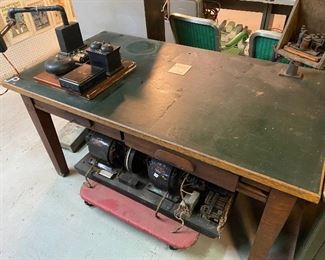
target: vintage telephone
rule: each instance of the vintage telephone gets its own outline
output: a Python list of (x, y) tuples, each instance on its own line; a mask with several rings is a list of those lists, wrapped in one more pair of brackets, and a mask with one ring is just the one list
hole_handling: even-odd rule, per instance
[[(11, 8), (8, 11), (8, 18), (6, 26), (1, 30), (0, 35), (0, 52), (3, 53), (7, 50), (7, 46), (4, 40), (3, 36), (16, 24), (16, 20), (15, 15), (18, 13), (46, 12), (52, 11), (56, 11), (60, 12), (63, 24), (55, 29), (61, 53), (67, 54), (84, 45), (79, 25), (77, 22), (69, 22), (64, 8), (59, 5), (54, 6), (45, 6), (33, 7)], [(58, 55), (58, 56), (52, 59), (48, 60), (45, 64), (45, 70), (56, 75), (65, 73), (73, 68), (75, 63), (71, 57), (62, 55)]]
[[(59, 5), (53, 6), (26, 7), (18, 8), (10, 8), (8, 11), (8, 18), (6, 26), (0, 32), (0, 52), (3, 53), (8, 49), (3, 37), (16, 23), (15, 14), (20, 13), (45, 12), (54, 11), (59, 11), (64, 25), (55, 28), (57, 39), (60, 47), (60, 51), (56, 56), (49, 59), (45, 62), (44, 66), (47, 73), (54, 75), (55, 79), (61, 87), (71, 93), (81, 94), (103, 81), (108, 77), (112, 76), (117, 72), (123, 69), (128, 69), (127, 73), (132, 70), (123, 67), (120, 54), (120, 47), (107, 42), (99, 41), (92, 42), (88, 49), (83, 40), (78, 22), (69, 22), (64, 8)], [(135, 67), (133, 62), (133, 67)]]

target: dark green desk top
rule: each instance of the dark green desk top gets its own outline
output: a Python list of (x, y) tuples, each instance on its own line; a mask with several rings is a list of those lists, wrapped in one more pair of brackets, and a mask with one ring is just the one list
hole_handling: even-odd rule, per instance
[[(111, 33), (100, 33), (94, 38), (108, 41), (121, 46), (121, 53), (123, 57), (137, 62), (137, 69), (119, 83), (113, 94), (106, 91), (91, 102), (39, 84), (31, 78), (43, 70), (42, 63), (24, 72), (18, 82), (9, 82), (8, 87), (18, 92), (124, 131), (232, 172), (313, 202), (319, 202), (324, 172), (325, 144), (325, 73), (316, 70), (304, 69), (304, 80), (298, 80), (281, 77), (277, 74), (284, 65), (261, 61), (245, 57), (231, 56), (220, 53)], [(168, 71), (176, 62), (193, 66), (184, 76), (173, 74)]]

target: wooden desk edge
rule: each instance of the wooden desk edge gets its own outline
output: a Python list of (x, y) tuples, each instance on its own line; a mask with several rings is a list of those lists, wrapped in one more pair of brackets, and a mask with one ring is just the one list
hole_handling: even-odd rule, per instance
[(322, 178), (320, 184), (319, 192), (321, 197), (320, 200), (322, 197), (324, 202), (325, 200), (325, 158), (323, 164), (323, 169)]
[(2, 82), (3, 86), (20, 94), (37, 100), (61, 109), (65, 108), (67, 111), (93, 121), (116, 129), (143, 139), (160, 145), (166, 148), (199, 160), (214, 166), (231, 172), (235, 174), (249, 179), (265, 185), (277, 190), (284, 192), (313, 203), (319, 203), (321, 198), (325, 172), (325, 160), (322, 172), (320, 187), (318, 193), (315, 193), (284, 182), (247, 169), (236, 165), (199, 152), (173, 143), (165, 141), (125, 126), (121, 125), (109, 120), (105, 120), (92, 114), (59, 102), (45, 97), (18, 87), (16, 85), (6, 82)]

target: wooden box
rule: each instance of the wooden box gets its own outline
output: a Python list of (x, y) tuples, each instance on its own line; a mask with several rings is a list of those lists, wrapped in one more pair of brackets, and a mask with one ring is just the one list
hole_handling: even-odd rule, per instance
[(324, 52), (318, 61), (313, 61), (309, 59), (285, 50), (286, 46), (289, 42), (296, 42), (299, 36), (302, 25), (305, 25), (307, 29), (309, 34), (325, 33), (325, 0), (297, 0), (293, 8), (281, 38), (277, 47), (277, 53), (286, 58), (295, 61), (300, 62), (309, 66), (319, 69), (324, 68), (325, 62), (325, 54)]

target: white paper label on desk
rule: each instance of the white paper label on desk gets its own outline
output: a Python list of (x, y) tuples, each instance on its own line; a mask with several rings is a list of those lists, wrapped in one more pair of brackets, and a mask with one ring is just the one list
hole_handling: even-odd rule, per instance
[(179, 63), (176, 63), (168, 72), (180, 75), (184, 75), (189, 71), (192, 66), (190, 65), (183, 64)]

